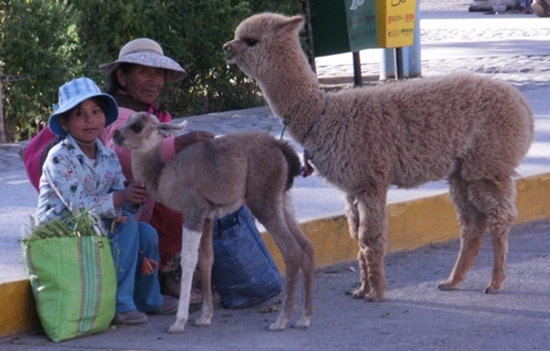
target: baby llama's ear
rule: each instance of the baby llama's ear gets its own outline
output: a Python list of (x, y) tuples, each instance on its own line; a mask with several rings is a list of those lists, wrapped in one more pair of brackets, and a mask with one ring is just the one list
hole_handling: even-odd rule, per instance
[(164, 135), (169, 135), (167, 134), (176, 135), (180, 133), (186, 128), (187, 122), (186, 120), (183, 121), (179, 123), (159, 123), (158, 128), (162, 133)]
[(284, 22), (279, 26), (278, 31), (287, 32), (293, 32), (297, 33), (302, 29), (304, 24), (304, 20), (302, 16), (298, 15), (290, 17), (286, 22)]

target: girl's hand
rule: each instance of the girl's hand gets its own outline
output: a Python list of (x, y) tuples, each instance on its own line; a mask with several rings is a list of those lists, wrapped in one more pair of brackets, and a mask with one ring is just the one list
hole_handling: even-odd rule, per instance
[(147, 191), (142, 183), (137, 182), (129, 182), (127, 186), (122, 190), (117, 191), (114, 193), (113, 200), (115, 207), (120, 207), (125, 202), (130, 202), (136, 204), (140, 204), (145, 201), (147, 195)]
[(142, 183), (136, 182), (130, 182), (124, 190), (124, 200), (135, 204), (139, 204), (145, 201), (145, 199), (147, 196), (147, 191)]

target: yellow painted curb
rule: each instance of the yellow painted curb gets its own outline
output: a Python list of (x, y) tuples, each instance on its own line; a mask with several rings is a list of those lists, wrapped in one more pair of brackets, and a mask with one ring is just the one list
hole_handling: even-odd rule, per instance
[[(406, 202), (388, 204), (389, 239), (388, 252), (414, 249), (432, 243), (443, 242), (458, 238), (459, 232), (456, 213), (447, 193)], [(315, 246), (316, 267), (324, 267), (335, 263), (355, 260), (358, 248), (357, 242), (350, 237), (347, 222), (344, 215), (306, 221), (300, 225)], [(28, 280), (21, 280), (12, 282), (0, 283), (0, 301), (4, 301), (0, 315), (0, 337), (38, 328), (40, 324), (35, 309), (34, 301)], [(550, 216), (550, 207), (547, 200), (550, 196), (550, 173), (518, 179), (516, 185), (518, 193), (516, 202), (519, 214), (516, 223), (538, 220)], [(264, 234), (265, 241), (279, 268), (284, 272), (284, 265), (279, 251), (269, 236)]]
[(28, 330), (39, 328), (40, 324), (31, 290), (30, 284), (28, 280), (21, 280), (17, 281), (4, 282), (0, 283), (0, 301), (3, 301), (0, 316), (0, 337), (6, 336)]
[[(457, 216), (448, 194), (443, 194), (410, 201), (388, 204), (388, 252), (414, 249), (428, 244), (448, 241), (459, 237), (459, 228), (457, 220)], [(322, 267), (337, 263), (356, 259), (358, 250), (358, 243), (350, 237), (346, 217), (342, 215), (333, 217), (316, 219), (301, 224), (302, 229), (314, 244), (315, 251), (316, 267)], [(542, 219), (550, 216), (550, 208), (548, 199), (550, 198), (550, 173), (518, 179), (516, 183), (517, 193), (516, 203), (518, 211), (517, 223)], [(269, 236), (265, 235), (265, 241), (279, 268), (284, 272), (284, 264), (281, 256), (276, 246)]]

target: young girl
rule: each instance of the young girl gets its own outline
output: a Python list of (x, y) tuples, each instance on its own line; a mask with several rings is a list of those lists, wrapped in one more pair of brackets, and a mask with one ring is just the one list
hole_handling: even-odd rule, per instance
[(171, 314), (177, 310), (177, 300), (171, 297), (161, 295), (157, 269), (143, 271), (141, 267), (149, 268), (159, 259), (157, 234), (154, 228), (145, 223), (136, 221), (130, 213), (120, 209), (125, 202), (136, 204), (142, 203), (148, 193), (142, 185), (134, 182), (125, 186), (125, 179), (116, 153), (104, 146), (98, 138), (105, 128), (116, 120), (118, 113), (118, 107), (114, 99), (107, 94), (103, 94), (93, 81), (85, 77), (72, 80), (59, 88), (59, 108), (50, 116), (49, 123), (50, 130), (65, 139), (51, 149), (46, 158), (40, 179), (37, 218), (39, 223), (63, 217), (82, 208), (88, 208), (94, 211), (102, 220), (109, 233), (118, 282), (114, 323), (121, 324), (138, 324), (147, 322), (147, 313)]

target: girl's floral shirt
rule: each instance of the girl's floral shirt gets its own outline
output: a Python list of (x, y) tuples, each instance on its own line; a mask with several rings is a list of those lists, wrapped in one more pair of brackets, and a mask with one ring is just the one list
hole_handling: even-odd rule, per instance
[(69, 134), (65, 139), (51, 149), (48, 154), (44, 164), (40, 180), (37, 213), (38, 222), (42, 223), (57, 218), (64, 218), (68, 211), (74, 212), (84, 208), (92, 209), (100, 218), (114, 218), (121, 215), (121, 209), (113, 206), (113, 192), (124, 188), (125, 178), (117, 154), (103, 145), (101, 141), (97, 140), (97, 152), (95, 160), (90, 160), (82, 151), (74, 139)]

